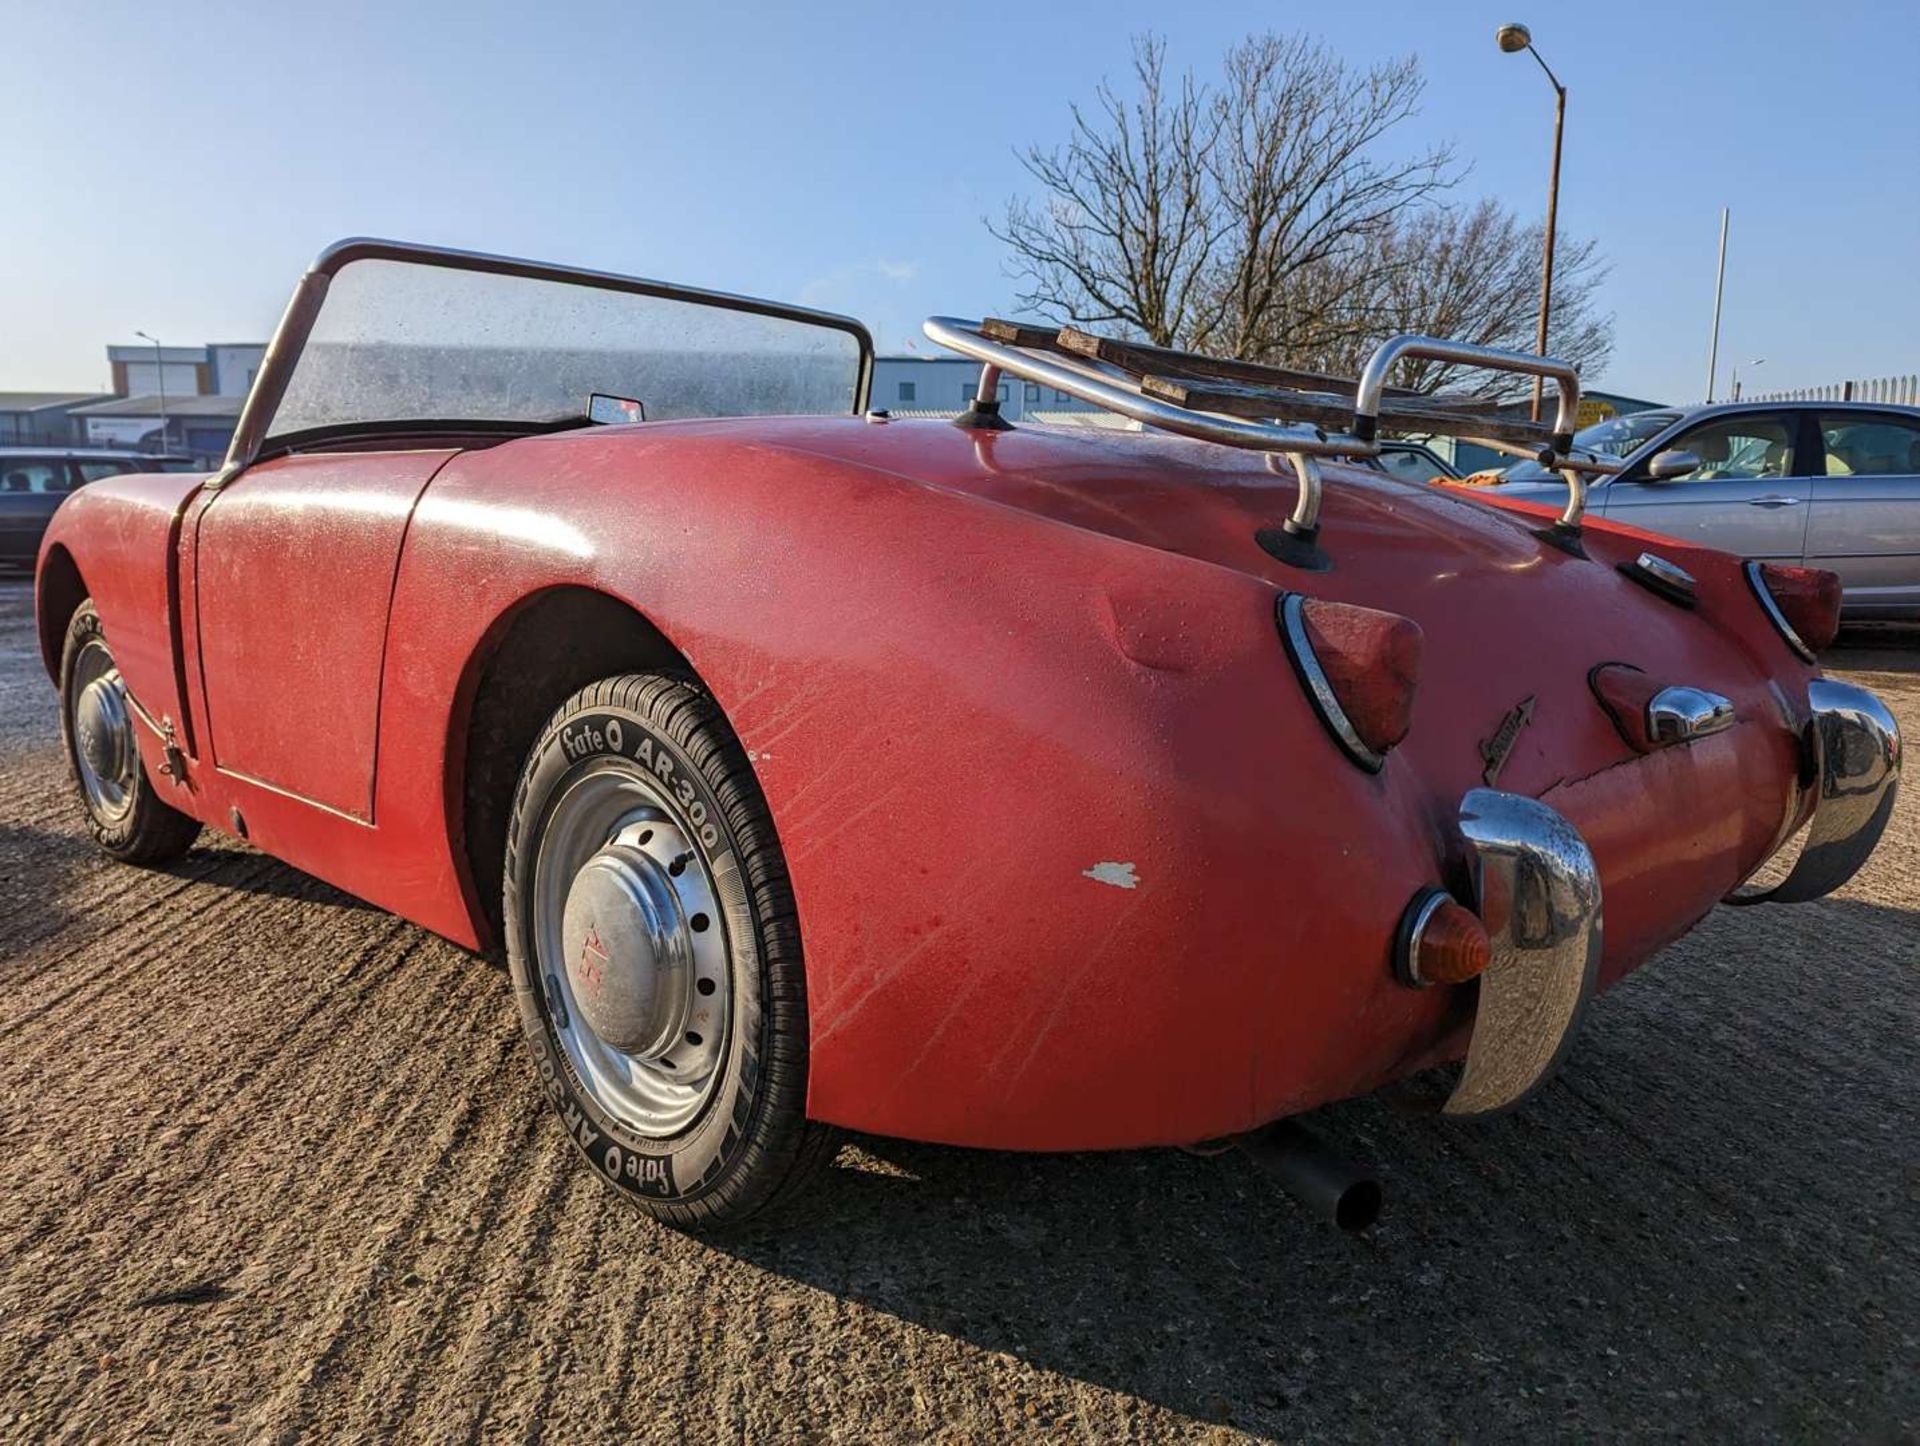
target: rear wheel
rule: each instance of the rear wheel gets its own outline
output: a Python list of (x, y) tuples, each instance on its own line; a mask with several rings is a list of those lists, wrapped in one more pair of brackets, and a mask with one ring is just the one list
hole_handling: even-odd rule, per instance
[(687, 1228), (736, 1223), (790, 1197), (832, 1154), (835, 1132), (806, 1120), (807, 1019), (803, 968), (792, 894), (768, 811), (743, 752), (711, 699), (686, 680), (668, 675), (627, 675), (598, 682), (571, 697), (549, 722), (523, 768), (509, 827), (503, 902), (507, 951), (524, 1030), (545, 1090), (573, 1142), (597, 1171), (646, 1213)]
[(88, 599), (76, 610), (67, 630), (61, 669), (62, 733), (69, 761), (94, 839), (105, 852), (122, 861), (146, 864), (164, 863), (185, 854), (199, 835), (200, 823), (164, 802), (141, 761), (132, 706), (93, 605)]

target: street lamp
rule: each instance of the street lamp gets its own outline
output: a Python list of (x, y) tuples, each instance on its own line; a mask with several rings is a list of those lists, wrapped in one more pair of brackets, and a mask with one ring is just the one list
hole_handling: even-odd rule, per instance
[(163, 454), (167, 450), (169, 424), (164, 379), (164, 363), (161, 344), (159, 339), (137, 329), (134, 334), (138, 337), (152, 343), (155, 349), (156, 359), (156, 380), (158, 391), (161, 424), (160, 433), (160, 449)]
[[(1737, 401), (1741, 399), (1741, 386), (1737, 362), (1734, 367), (1731, 382), (1732, 400)], [(1749, 370), (1756, 369), (1760, 366), (1765, 364), (1765, 357), (1748, 362)]]
[[(1567, 91), (1534, 48), (1529, 29), (1523, 24), (1509, 23), (1500, 26), (1495, 34), (1499, 48), (1506, 53), (1531, 53), (1555, 89), (1556, 101), (1553, 152), (1545, 228), (1542, 283), (1537, 332), (1537, 355), (1547, 355), (1555, 245), (1556, 220), (1563, 128)], [(1532, 397), (1532, 421), (1539, 422), (1541, 414), (1544, 377), (1535, 376)]]

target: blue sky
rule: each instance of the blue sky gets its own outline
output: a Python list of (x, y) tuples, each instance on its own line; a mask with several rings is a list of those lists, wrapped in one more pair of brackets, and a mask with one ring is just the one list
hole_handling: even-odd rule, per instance
[(1664, 400), (1696, 399), (1703, 390), (1719, 207), (1734, 211), (1720, 371), (1764, 357), (1756, 388), (1920, 370), (1920, 163), (1913, 138), (1920, 70), (1920, 2), (1773, 4), (1750, 0), (1563, 6), (1532, 0), (1314, 5), (1296, 3), (878, 4), (330, 4), (3, 3), (0, 8), (7, 59), (0, 109), (7, 224), (0, 228), (0, 388), (103, 387), (105, 345), (146, 329), (171, 343), (264, 338), (305, 260), (338, 235), (387, 235), (521, 254), (811, 302), (861, 315), (890, 350), (916, 338), (924, 314), (1004, 311), (1015, 288), (982, 221), (1025, 183), (1014, 149), (1065, 135), (1068, 103), (1125, 69), (1131, 31), (1166, 30), (1174, 62), (1211, 69), (1226, 46), (1256, 28), (1309, 29), (1356, 63), (1416, 52), (1431, 85), (1405, 145), (1449, 138), (1473, 168), (1460, 195), (1492, 194), (1533, 216), (1544, 205), (1552, 95), (1532, 61), (1496, 50), (1495, 24), (1522, 18), (1570, 90), (1561, 226), (1598, 239), (1612, 269), (1601, 299), (1617, 320), (1615, 357), (1602, 385)]

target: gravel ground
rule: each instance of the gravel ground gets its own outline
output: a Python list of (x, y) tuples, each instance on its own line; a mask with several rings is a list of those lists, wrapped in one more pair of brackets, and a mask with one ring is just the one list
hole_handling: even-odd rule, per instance
[[(1567, 1068), (1524, 1112), (1488, 1125), (1445, 1127), (1362, 1100), (1321, 1112), (1324, 1133), (1387, 1172), (1387, 1219), (1356, 1241), (1311, 1221), (1235, 1156), (1203, 1161), (1172, 1152), (1035, 1158), (870, 1141), (844, 1151), (814, 1219), (780, 1233), (709, 1246), (629, 1215), (572, 1157), (524, 1069), (506, 978), (492, 966), (231, 841), (212, 842), (165, 872), (110, 866), (83, 839), (59, 758), (53, 697), (37, 667), (26, 588), (0, 583), (0, 1436), (27, 1439), (326, 1435), (536, 1439), (990, 1439), (1046, 1431), (1068, 1439), (1504, 1439), (1554, 1437), (1913, 1440), (1920, 1435), (1920, 989), (1920, 815), (1909, 793), (1872, 868), (1839, 898), (1800, 908), (1724, 911), (1600, 1002)], [(1920, 737), (1920, 648), (1898, 635), (1863, 638), (1840, 662), (1892, 700), (1910, 737)]]

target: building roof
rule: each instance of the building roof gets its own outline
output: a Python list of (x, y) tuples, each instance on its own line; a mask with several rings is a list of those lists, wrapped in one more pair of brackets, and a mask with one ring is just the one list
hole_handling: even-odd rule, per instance
[(96, 392), (77, 393), (65, 392), (0, 392), (0, 412), (23, 412), (62, 407), (106, 398), (112, 394)]
[(9, 462), (25, 459), (57, 458), (79, 460), (109, 459), (113, 460), (176, 461), (186, 459), (164, 454), (125, 448), (106, 448), (83, 446), (19, 446), (0, 441), (0, 452)]
[[(246, 399), (240, 395), (207, 394), (201, 395), (166, 396), (163, 408), (168, 416), (193, 417), (238, 417)], [(162, 399), (155, 394), (112, 399), (74, 409), (73, 415), (87, 417), (160, 417), (162, 410)]]

